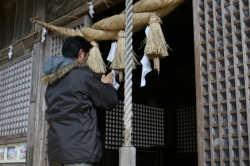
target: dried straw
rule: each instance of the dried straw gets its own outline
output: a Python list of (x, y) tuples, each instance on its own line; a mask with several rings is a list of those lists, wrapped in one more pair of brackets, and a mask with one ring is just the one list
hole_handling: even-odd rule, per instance
[[(123, 79), (123, 71), (125, 68), (125, 33), (122, 29), (120, 32), (119, 30), (118, 36), (117, 47), (115, 52), (115, 56), (112, 63), (111, 62), (110, 69), (119, 71), (119, 81), (121, 82)], [(133, 54), (133, 69), (136, 69), (136, 65), (140, 64), (137, 60), (134, 53)]]
[(118, 31), (113, 30), (115, 31), (110, 31), (98, 30), (91, 28), (84, 27), (81, 29), (81, 33), (82, 32), (84, 37), (89, 41), (94, 41), (111, 40), (117, 40), (118, 38), (118, 32), (120, 31), (116, 30)]
[(159, 57), (155, 57), (153, 60), (154, 64), (154, 70), (157, 70), (159, 75), (160, 69), (160, 62)]
[[(124, 30), (125, 28), (125, 14), (119, 14), (121, 15), (116, 15), (106, 18), (102, 20), (101, 20), (93, 25), (92, 28), (96, 29), (107, 30)], [(132, 15), (134, 16), (132, 17), (133, 21), (133, 27), (136, 27), (148, 24), (148, 22), (150, 18), (152, 13), (137, 13)]]
[(152, 16), (149, 23), (150, 25), (150, 30), (146, 41), (145, 54), (150, 58), (148, 59), (153, 59), (156, 57), (164, 58), (164, 57), (168, 56), (167, 47), (167, 46), (164, 35), (160, 26), (160, 25), (162, 22), (160, 18), (156, 16)]
[(49, 29), (54, 30), (60, 33), (61, 34), (69, 37), (78, 36), (84, 37), (82, 33), (79, 29), (75, 29), (60, 27), (49, 24), (38, 20), (35, 20), (33, 21), (39, 24), (44, 26), (45, 27)]
[(114, 58), (110, 66), (111, 69), (120, 71), (123, 70), (124, 70), (125, 66), (125, 32), (121, 30), (120, 32), (119, 30), (118, 36), (117, 47), (115, 53)]
[[(157, 0), (140, 0), (140, 1), (135, 3), (133, 6), (132, 12), (135, 13), (139, 13), (155, 11), (163, 8), (167, 8), (166, 9), (170, 7), (171, 8), (173, 6), (179, 5), (184, 1), (182, 0), (159, 0), (161, 1)], [(125, 11), (124, 11), (120, 14), (125, 14)]]
[(99, 45), (94, 41), (93, 41), (90, 43), (94, 46), (93, 47), (90, 51), (90, 54), (87, 62), (89, 66), (93, 71), (99, 75), (101, 75), (105, 73), (106, 71), (106, 66), (101, 56), (100, 50), (99, 49)]
[(163, 58), (167, 56), (168, 56), (167, 48), (168, 48), (167, 44), (166, 43), (164, 35), (160, 26), (160, 25), (162, 22), (160, 18), (156, 16), (152, 16), (149, 23), (150, 24), (150, 28), (146, 42), (145, 50), (144, 52), (149, 58), (154, 60), (154, 68), (157, 69), (157, 70), (159, 74), (160, 69), (159, 58)]
[[(118, 14), (120, 15), (115, 15), (104, 19), (99, 21), (92, 26), (92, 28), (87, 28), (85, 27), (80, 30), (54, 26), (55, 25), (48, 24), (38, 20), (33, 21), (48, 28), (52, 30), (58, 31), (61, 35), (62, 34), (66, 36), (80, 36), (84, 37), (89, 41), (112, 40), (113, 40), (117, 39), (118, 35), (117, 35), (119, 30), (124, 30), (125, 28), (125, 14)], [(151, 16), (156, 15), (160, 17), (164, 17), (174, 10), (182, 1), (183, 0), (165, 0), (161, 1), (157, 0), (145, 0), (135, 3), (134, 8), (135, 12), (144, 11), (148, 11), (153, 10), (149, 12), (139, 13), (134, 13), (133, 16), (133, 32), (136, 32), (146, 27), (149, 21)], [(167, 6), (163, 8), (162, 7), (161, 5), (159, 8), (159, 4), (165, 4), (162, 6)], [(148, 8), (145, 7), (150, 6), (149, 3), (152, 6), (147, 9)], [(154, 4), (153, 6), (152, 4), (153, 2)], [(152, 9), (156, 9), (158, 10), (154, 10)]]

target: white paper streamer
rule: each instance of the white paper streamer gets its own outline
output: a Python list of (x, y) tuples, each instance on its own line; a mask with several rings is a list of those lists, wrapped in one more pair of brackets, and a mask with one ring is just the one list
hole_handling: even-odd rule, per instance
[[(141, 83), (141, 87), (145, 86), (146, 85), (146, 81), (145, 77), (148, 72), (152, 71), (152, 69), (149, 59), (146, 55), (144, 55), (140, 62), (141, 62), (142, 66), (143, 66), (142, 68)], [(150, 28), (151, 27), (147, 26), (145, 32), (145, 33), (147, 37), (150, 29)]]
[(45, 35), (47, 31), (45, 27), (43, 27), (42, 30), (42, 36), (41, 34), (42, 38), (41, 42), (43, 43), (44, 42), (46, 38)]
[(114, 58), (115, 52), (117, 46), (117, 42), (113, 42), (111, 45), (111, 48), (109, 54), (107, 58), (108, 61), (112, 62)]
[(115, 70), (112, 70), (111, 73), (113, 73), (113, 77), (114, 75), (113, 79), (114, 77), (113, 86), (116, 90), (118, 90), (118, 89), (120, 86), (120, 84), (116, 82), (116, 76), (119, 72)]
[(12, 45), (8, 48), (10, 49), (8, 53), (9, 58), (11, 58), (12, 54), (13, 45), (12, 47)]
[(150, 29), (150, 26), (147, 26), (145, 32), (145, 33), (147, 37)]
[(143, 67), (142, 68), (141, 83), (141, 87), (142, 87), (146, 85), (146, 79), (145, 78), (146, 74), (150, 72), (151, 70), (152, 72), (152, 68), (149, 60), (147, 56), (144, 55), (140, 62), (141, 62), (141, 63)]
[(94, 17), (93, 14), (94, 14), (94, 10), (92, 9), (94, 9), (92, 0), (91, 2), (88, 2), (89, 6), (89, 13), (92, 18)]

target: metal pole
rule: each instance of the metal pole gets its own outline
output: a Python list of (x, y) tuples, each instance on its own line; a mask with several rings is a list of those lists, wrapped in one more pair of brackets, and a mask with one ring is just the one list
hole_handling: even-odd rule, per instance
[(126, 16), (125, 43), (126, 47), (125, 48), (125, 82), (124, 89), (125, 87), (124, 95), (125, 99), (124, 100), (124, 116), (123, 118), (125, 131), (124, 129), (124, 142), (123, 146), (119, 149), (119, 166), (135, 166), (136, 164), (136, 149), (131, 144), (131, 140), (132, 140), (131, 136), (132, 132), (132, 123), (131, 119), (133, 114), (132, 111), (132, 77), (133, 59), (132, 34), (133, 36), (132, 28), (133, 30), (132, 21), (133, 23), (132, 16), (132, 6), (133, 0), (126, 0)]

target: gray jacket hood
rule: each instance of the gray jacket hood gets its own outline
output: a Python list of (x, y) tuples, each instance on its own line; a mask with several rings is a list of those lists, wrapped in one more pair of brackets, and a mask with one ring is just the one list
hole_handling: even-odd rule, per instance
[(73, 62), (74, 60), (73, 58), (63, 57), (53, 56), (51, 57), (45, 62), (43, 72), (44, 70), (44, 74), (47, 75), (51, 74), (55, 72), (59, 69), (66, 65), (67, 65)]
[(44, 67), (44, 72), (46, 75), (41, 78), (42, 82), (46, 84), (53, 84), (55, 83), (63, 77), (69, 72), (75, 68), (80, 67), (88, 67), (88, 65), (86, 63), (77, 61), (73, 59), (69, 58), (61, 57), (51, 57), (45, 62)]

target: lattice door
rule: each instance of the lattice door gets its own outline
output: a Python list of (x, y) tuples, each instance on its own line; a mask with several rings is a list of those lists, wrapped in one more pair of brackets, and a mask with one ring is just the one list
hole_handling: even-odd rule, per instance
[(204, 140), (204, 148), (198, 147), (204, 149), (205, 161), (205, 165), (209, 166), (213, 165), (218, 166), (249, 166), (250, 117), (249, 108), (249, 85), (250, 53), (250, 29), (249, 6), (249, 0), (199, 0), (199, 8), (200, 40), (201, 72), (203, 117), (198, 118), (203, 118)]
[[(154, 107), (138, 104), (133, 104), (133, 131), (132, 142), (133, 146), (138, 147), (145, 148), (145, 151), (151, 147), (164, 147), (164, 110), (161, 108)], [(122, 122), (123, 114), (123, 108), (124, 106), (122, 101), (119, 101), (118, 105), (114, 110), (110, 111), (106, 111), (106, 123), (105, 146), (106, 149), (117, 149), (122, 146), (123, 142), (123, 120)]]
[(17, 134), (22, 133), (26, 133), (27, 131), (28, 116), (29, 102), (30, 91), (31, 71), (31, 61), (32, 57), (30, 56), (24, 59), (4, 68), (0, 68), (0, 95), (1, 93), (0, 100), (0, 136), (5, 136)]
[(178, 148), (178, 153), (186, 153), (197, 152), (197, 147), (196, 120), (196, 111), (195, 107), (185, 107), (177, 109), (177, 126), (178, 142), (177, 140)]

